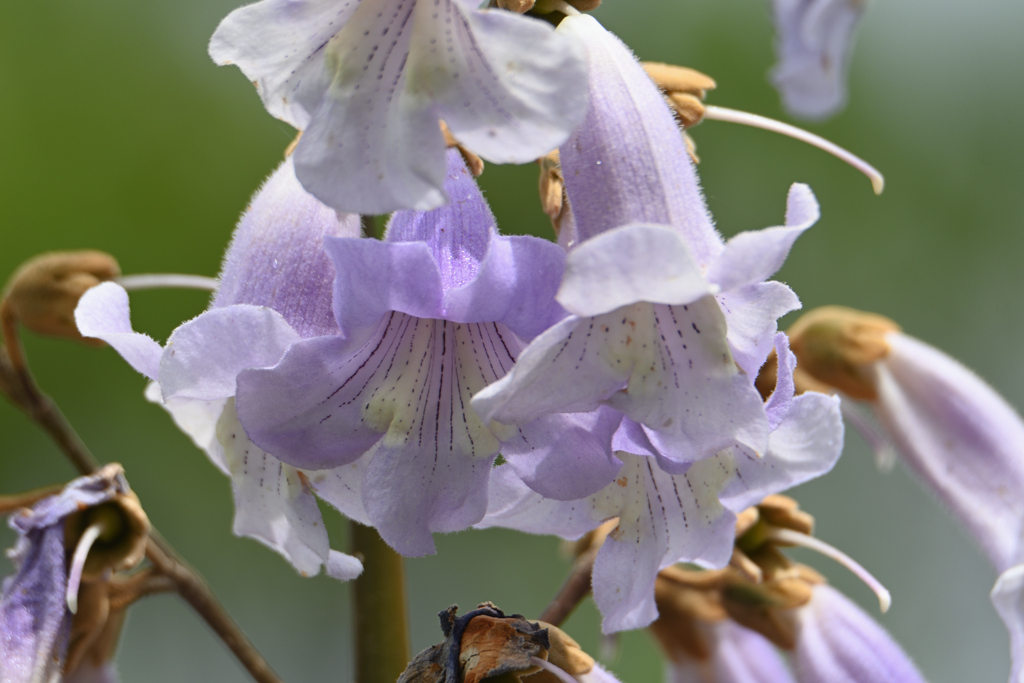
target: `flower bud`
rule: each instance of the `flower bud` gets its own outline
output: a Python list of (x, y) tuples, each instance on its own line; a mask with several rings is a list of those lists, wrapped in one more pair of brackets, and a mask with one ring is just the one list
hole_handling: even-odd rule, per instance
[(93, 345), (102, 342), (84, 339), (79, 332), (74, 317), (74, 311), (80, 298), (86, 291), (102, 282), (117, 278), (120, 274), (119, 265), (113, 257), (103, 252), (91, 250), (68, 252), (51, 252), (34, 257), (22, 265), (9, 280), (4, 292), (5, 309), (27, 328), (39, 334), (76, 339)]
[(877, 391), (870, 367), (889, 353), (889, 343), (885, 340), (888, 333), (901, 330), (896, 323), (885, 317), (838, 306), (826, 306), (814, 310), (799, 318), (788, 331), (791, 349), (798, 359), (798, 372), (808, 374), (815, 380), (835, 388), (856, 399), (870, 401), (877, 399)]

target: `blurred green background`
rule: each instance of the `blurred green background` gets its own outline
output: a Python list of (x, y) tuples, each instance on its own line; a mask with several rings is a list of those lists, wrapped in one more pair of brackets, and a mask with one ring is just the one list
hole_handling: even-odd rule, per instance
[[(714, 121), (695, 129), (704, 187), (720, 228), (726, 235), (781, 223), (788, 184), (807, 181), (822, 202), (823, 218), (799, 241), (781, 275), (810, 307), (836, 302), (882, 313), (973, 367), (1017, 406), (1024, 406), (1024, 317), (1021, 312), (1024, 283), (1024, 138), (1019, 121), (1024, 109), (1024, 5), (1016, 0), (880, 0), (870, 3), (853, 58), (850, 106), (831, 122), (810, 128), (865, 157), (886, 173), (887, 191), (875, 198), (867, 180), (839, 162), (794, 140)], [(251, 85), (233, 68), (215, 68), (206, 55), (206, 42), (232, 1), (11, 0), (0, 4), (0, 280), (31, 255), (54, 249), (96, 247), (116, 254), (125, 272), (183, 272), (215, 275), (233, 225), (260, 181), (275, 167), (294, 132), (265, 113)], [(113, 352), (28, 336), (26, 346), (36, 373), (101, 460), (122, 461), (154, 524), (205, 574), (225, 604), (287, 681), (348, 681), (352, 678), (348, 587), (324, 577), (303, 580), (280, 558), (253, 541), (232, 537), (230, 486), (158, 408), (142, 400), (143, 381)], [(818, 518), (817, 535), (854, 555), (892, 590), (895, 606), (879, 620), (901, 641), (933, 683), (1004, 680), (1009, 669), (1008, 637), (987, 600), (995, 575), (972, 542), (901, 468), (886, 476), (877, 471), (865, 443), (851, 431), (844, 456), (833, 474), (795, 491), (803, 506)], [(785, 118), (765, 75), (773, 61), (771, 20), (765, 0), (608, 0), (596, 15), (646, 59), (688, 64), (718, 80), (712, 103)], [(435, 614), (454, 602), (467, 609), (484, 599), (529, 616), (540, 613), (569, 568), (555, 540), (497, 531), (438, 537), (439, 555), (407, 563), (415, 652), (441, 639)], [(202, 623), (173, 597), (156, 597), (133, 608), (118, 659), (124, 682), (249, 680)], [(0, 491), (13, 492), (69, 478), (73, 473), (50, 443), (16, 409), (0, 402)], [(481, 181), (505, 231), (546, 233), (546, 221), (534, 200), (536, 167), (488, 168)], [(142, 292), (132, 298), (136, 326), (160, 338), (205, 307), (206, 296), (192, 292)], [(626, 683), (662, 681), (661, 658), (645, 633), (627, 633), (611, 666)], [(800, 554), (876, 616), (873, 596), (841, 567)], [(590, 602), (568, 623), (568, 631), (594, 653), (600, 645), (598, 615)], [(329, 513), (334, 547), (346, 548), (345, 523)], [(0, 545), (9, 546), (13, 535), (3, 528)]]

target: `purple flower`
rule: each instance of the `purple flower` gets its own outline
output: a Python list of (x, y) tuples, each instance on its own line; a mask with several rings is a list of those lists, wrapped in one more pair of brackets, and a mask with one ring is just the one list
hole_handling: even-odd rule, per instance
[[(236, 508), (234, 532), (260, 541), (284, 555), (303, 575), (317, 574), (323, 564), (335, 578), (351, 579), (362, 570), (359, 561), (330, 549), (314, 491), (349, 490), (353, 485), (348, 475), (299, 471), (253, 445), (239, 425), (234, 403), (236, 376), (246, 368), (271, 366), (278, 362), (288, 348), (302, 338), (338, 333), (331, 309), (332, 265), (323, 250), (324, 237), (359, 234), (358, 216), (338, 214), (302, 189), (295, 177), (291, 162), (286, 160), (264, 184), (241, 219), (224, 262), (219, 289), (209, 311), (175, 329), (164, 350), (152, 339), (131, 329), (127, 292), (112, 282), (89, 290), (80, 301), (75, 317), (83, 335), (104, 339), (137, 370), (155, 381), (146, 395), (166, 408), (177, 423), (231, 480)], [(365, 515), (357, 505), (340, 508), (348, 517), (365, 522)]]
[(853, 36), (866, 5), (866, 0), (772, 0), (776, 32), (776, 50), (778, 61), (771, 74), (772, 81), (780, 92), (786, 109), (798, 117), (809, 119), (824, 119), (839, 111), (846, 103), (846, 81), (853, 41)]
[(798, 626), (796, 645), (792, 657), (796, 679), (801, 683), (874, 683), (881, 681), (896, 683), (923, 683), (924, 679), (913, 663), (886, 631), (852, 602), (827, 584), (814, 587), (812, 599), (808, 604), (794, 611)]
[(445, 203), (444, 141), (437, 121), (443, 119), (456, 138), (482, 157), (500, 163), (533, 161), (562, 143), (577, 124), (586, 106), (585, 67), (578, 45), (568, 36), (556, 34), (546, 22), (495, 9), (480, 10), (476, 0), (266, 0), (235, 10), (220, 24), (210, 43), (210, 54), (218, 64), (236, 64), (254, 82), (269, 113), (304, 131), (294, 156), (298, 178), (319, 199), (338, 210), (375, 214), (405, 208), (428, 210)]
[(274, 367), (246, 370), (238, 375), (237, 408), (245, 430), (257, 445), (295, 467), (329, 471), (362, 468), (361, 501), (369, 520), (387, 542), (407, 556), (433, 553), (431, 533), (461, 530), (480, 520), (487, 508), (487, 481), (499, 449), (529, 483), (548, 494), (569, 499), (592, 493), (612, 479), (620, 464), (611, 456), (610, 437), (616, 423), (605, 423), (599, 415), (545, 416), (516, 428), (486, 423), (469, 407), (473, 394), (511, 369), (524, 342), (565, 315), (553, 298), (563, 268), (564, 252), (552, 243), (532, 237), (498, 236), (488, 207), (457, 150), (450, 151), (447, 190), (452, 204), (430, 212), (400, 212), (393, 217), (384, 241), (353, 238), (327, 239), (325, 247), (335, 264), (334, 307), (339, 333), (295, 342)]
[[(120, 465), (109, 465), (96, 474), (75, 479), (58, 494), (44, 498), (30, 509), (24, 509), (9, 516), (9, 525), (18, 535), (17, 545), (8, 553), (17, 573), (4, 579), (0, 596), (0, 678), (6, 683), (32, 683), (61, 679), (69, 643), (73, 615), (69, 606), (77, 597), (77, 586), (87, 568), (85, 556), (78, 563), (69, 563), (74, 547), (69, 548), (66, 522), (70, 516), (82, 514), (118, 497), (131, 494)], [(141, 560), (141, 552), (133, 552), (126, 562), (130, 567)]]
[[(479, 528), (496, 526), (575, 539), (609, 519), (618, 518), (618, 522), (596, 557), (592, 582), (594, 597), (604, 618), (603, 631), (609, 632), (646, 626), (658, 616), (653, 597), (657, 571), (682, 560), (708, 567), (723, 567), (732, 555), (736, 513), (768, 496), (829, 471), (841, 452), (843, 432), (838, 400), (811, 392), (793, 399), (791, 380), (785, 375), (792, 370), (792, 362), (782, 364), (779, 386), (769, 401), (777, 426), (771, 433), (764, 455), (758, 456), (739, 446), (724, 449), (675, 473), (658, 466), (663, 462), (636, 423), (629, 423), (616, 434), (615, 455), (624, 462), (616, 480), (592, 496), (573, 501), (547, 500), (521, 483), (509, 467), (498, 467), (492, 475), (490, 508)], [(778, 335), (779, 357), (790, 359), (784, 335)]]
[(896, 330), (885, 335), (889, 353), (873, 366), (877, 400), (871, 402), (874, 412), (910, 467), (972, 533), (999, 572), (1023, 560), (1024, 503), (1024, 423), (1014, 409), (982, 379), (948, 355)]

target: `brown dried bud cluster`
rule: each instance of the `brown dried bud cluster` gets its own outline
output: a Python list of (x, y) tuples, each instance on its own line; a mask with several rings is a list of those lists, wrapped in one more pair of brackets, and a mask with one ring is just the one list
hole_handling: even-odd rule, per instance
[(813, 390), (831, 393), (838, 389), (854, 399), (874, 401), (877, 397), (873, 366), (888, 355), (890, 348), (885, 335), (901, 329), (895, 322), (882, 316), (839, 306), (828, 306), (813, 310), (798, 319), (788, 331), (791, 349), (797, 358), (797, 368), (794, 378), (798, 392)]
[(792, 610), (809, 603), (814, 586), (825, 582), (812, 568), (794, 563), (778, 550), (779, 543), (770, 538), (769, 528), (783, 528), (807, 534), (813, 529), (813, 518), (799, 509), (796, 502), (786, 496), (774, 495), (739, 515), (737, 523), (737, 545), (730, 565), (721, 570), (706, 571), (673, 566), (660, 571), (655, 586), (655, 598), (660, 617), (650, 628), (669, 657), (676, 662), (688, 658), (706, 662), (711, 656), (710, 625), (721, 620), (730, 619), (761, 634), (783, 650), (795, 647), (796, 630)]
[(82, 572), (83, 581), (104, 577), (108, 571), (118, 572), (136, 567), (144, 559), (150, 523), (137, 496), (128, 486), (122, 466), (111, 462), (95, 473), (116, 482), (119, 493), (111, 500), (68, 516), (64, 523), (65, 547), (74, 548), (87, 528), (97, 524), (102, 525), (103, 531), (90, 550)]
[(543, 660), (573, 676), (587, 674), (594, 666), (594, 660), (582, 650), (574, 640), (558, 628), (542, 622), (530, 622), (520, 615), (506, 615), (491, 603), (484, 603), (462, 617), (456, 617), (457, 608), (453, 606), (439, 615), (446, 638), (445, 642), (431, 647), (417, 655), (399, 679), (399, 683), (480, 683), (485, 679), (499, 678), (504, 683), (559, 683), (559, 678), (536, 663)]
[(12, 275), (4, 290), (4, 316), (14, 321), (20, 321), (22, 325), (36, 333), (79, 340), (91, 344), (103, 344), (96, 339), (84, 339), (78, 331), (74, 318), (74, 311), (82, 295), (89, 289), (103, 282), (117, 278), (120, 274), (119, 265), (113, 257), (103, 252), (91, 250), (68, 252), (54, 252), (41, 255), (27, 261)]
[(704, 115), (703, 101), (707, 91), (716, 87), (715, 81), (707, 75), (692, 69), (663, 63), (644, 62), (643, 66), (648, 75), (664, 93), (684, 130), (700, 123)]
[(474, 177), (479, 177), (482, 173), (484, 169), (484, 162), (480, 157), (473, 153), (463, 146), (457, 141), (444, 121), (440, 120), (440, 126), (443, 134), (444, 134), (447, 147), (450, 148), (454, 147), (458, 149)]

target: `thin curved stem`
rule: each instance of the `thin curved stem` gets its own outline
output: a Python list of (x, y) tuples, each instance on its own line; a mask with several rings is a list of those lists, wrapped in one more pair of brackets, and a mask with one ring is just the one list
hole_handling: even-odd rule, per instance
[(118, 278), (114, 281), (127, 291), (167, 288), (200, 289), (213, 292), (217, 291), (219, 284), (216, 279), (204, 276), (180, 274), (134, 274)]
[(819, 136), (794, 126), (759, 115), (712, 105), (705, 105), (704, 119), (738, 123), (782, 134), (812, 145), (835, 156), (861, 172), (870, 179), (875, 194), (881, 194), (884, 188), (884, 178), (880, 172), (870, 164), (847, 150)]

